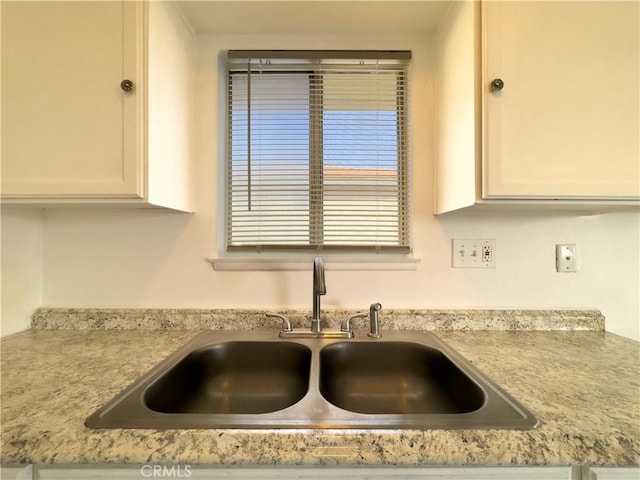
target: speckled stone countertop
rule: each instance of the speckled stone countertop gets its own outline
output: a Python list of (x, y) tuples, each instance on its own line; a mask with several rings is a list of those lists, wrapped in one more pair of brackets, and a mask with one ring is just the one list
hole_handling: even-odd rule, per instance
[[(229, 329), (238, 330), (279, 328), (277, 320), (265, 318), (264, 310), (232, 309), (95, 309), (39, 308), (33, 316), (32, 327), (38, 329), (115, 329), (120, 330), (143, 329), (181, 329), (188, 330)], [(503, 309), (479, 310), (385, 309), (381, 315), (381, 324), (384, 329), (405, 330), (544, 330), (599, 331), (604, 330), (604, 316), (598, 310), (509, 310)], [(323, 322), (326, 328), (336, 328), (340, 326), (340, 320), (357, 311), (324, 307), (323, 312)], [(294, 327), (304, 327), (310, 325), (306, 317), (311, 313), (307, 310), (287, 310), (277, 309), (276, 312), (288, 317)]]
[(640, 464), (640, 343), (595, 329), (584, 331), (510, 331), (448, 330), (435, 333), (532, 411), (543, 423), (538, 429), (524, 431), (502, 430), (215, 430), (147, 430), (125, 429), (93, 430), (84, 426), (84, 419), (169, 354), (200, 332), (195, 330), (105, 329), (61, 329), (34, 329), (2, 339), (1, 462), (5, 464), (24, 463), (172, 463), (198, 465), (552, 465), (582, 464), (627, 466)]

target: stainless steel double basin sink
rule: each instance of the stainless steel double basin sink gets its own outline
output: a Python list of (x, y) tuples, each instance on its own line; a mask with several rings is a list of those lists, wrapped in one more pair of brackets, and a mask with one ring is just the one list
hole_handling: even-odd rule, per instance
[(382, 338), (373, 340), (362, 334), (348, 340), (310, 339), (280, 339), (276, 331), (212, 331), (198, 335), (85, 420), (90, 428), (142, 428), (165, 429), (201, 428), (315, 428), (382, 429), (414, 428), (429, 429), (528, 429), (538, 426), (538, 420), (524, 407), (434, 335), (428, 332), (404, 331), (387, 331)]

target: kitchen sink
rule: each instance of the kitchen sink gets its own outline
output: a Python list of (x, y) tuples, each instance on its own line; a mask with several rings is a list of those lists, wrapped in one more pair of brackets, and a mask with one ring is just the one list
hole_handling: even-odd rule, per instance
[(196, 336), (86, 419), (85, 425), (92, 428), (142, 428), (165, 429), (201, 428), (317, 428), (384, 429), (414, 428), (429, 429), (525, 429), (537, 427), (538, 421), (533, 414), (431, 332), (405, 331), (386, 331), (380, 339), (369, 339), (365, 332), (356, 331), (355, 337), (349, 340), (308, 338), (280, 339), (277, 331), (210, 331)]
[(234, 414), (265, 413), (284, 409), (301, 400), (308, 391), (311, 355), (311, 350), (303, 345), (290, 342), (252, 342), (232, 341), (196, 349), (187, 355), (149, 387), (143, 394), (144, 404), (153, 411), (168, 413)]
[(320, 353), (320, 372), (319, 385), (321, 394), (332, 404), (349, 411), (367, 414), (457, 414), (470, 412), (480, 409), (486, 400), (483, 389), (450, 360), (442, 351), (416, 343), (404, 342), (375, 342), (357, 343), (341, 342), (323, 348)]

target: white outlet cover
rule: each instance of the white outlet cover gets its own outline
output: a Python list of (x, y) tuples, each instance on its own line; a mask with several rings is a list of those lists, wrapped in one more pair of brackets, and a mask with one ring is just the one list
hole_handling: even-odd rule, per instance
[(496, 268), (496, 245), (497, 243), (495, 239), (452, 239), (452, 268)]

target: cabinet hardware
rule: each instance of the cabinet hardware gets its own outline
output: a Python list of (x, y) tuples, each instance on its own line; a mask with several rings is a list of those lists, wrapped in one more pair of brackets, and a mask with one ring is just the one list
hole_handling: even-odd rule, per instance
[(134, 84), (131, 80), (125, 79), (120, 84), (121, 89), (126, 92), (132, 92), (134, 89)]
[(491, 81), (490, 86), (490, 90), (493, 92), (502, 90), (504, 87), (504, 82), (501, 78), (496, 78)]

